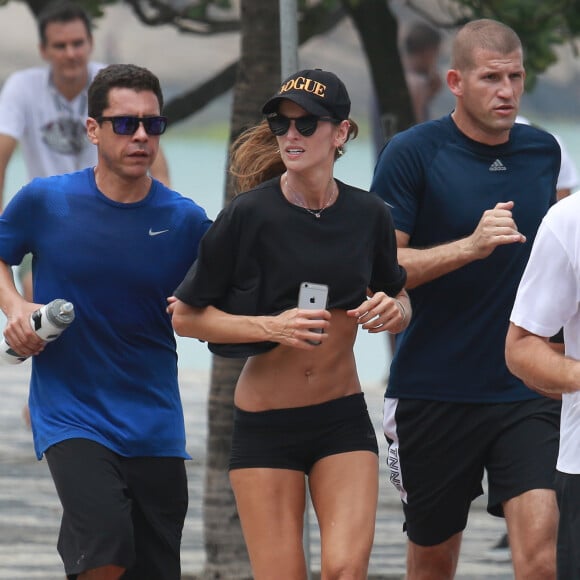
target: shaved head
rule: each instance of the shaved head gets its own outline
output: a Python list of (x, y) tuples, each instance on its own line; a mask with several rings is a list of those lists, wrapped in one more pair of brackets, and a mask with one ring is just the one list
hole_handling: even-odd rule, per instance
[(460, 29), (453, 42), (452, 55), (452, 68), (462, 71), (468, 70), (474, 66), (474, 53), (478, 50), (485, 50), (505, 55), (510, 54), (518, 50), (523, 52), (521, 42), (515, 31), (503, 23), (490, 19), (478, 19), (470, 22)]

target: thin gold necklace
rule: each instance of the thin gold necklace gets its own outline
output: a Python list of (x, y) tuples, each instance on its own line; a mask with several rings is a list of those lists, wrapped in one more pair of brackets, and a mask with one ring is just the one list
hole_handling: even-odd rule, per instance
[(294, 189), (289, 185), (287, 173), (284, 177), (285, 187), (292, 196), (294, 203), (299, 206), (318, 219), (320, 218), (323, 211), (329, 207), (337, 191), (334, 186), (333, 176), (331, 176), (328, 183), (327, 190), (330, 190), (330, 193), (322, 208), (315, 210), (307, 207), (304, 201)]

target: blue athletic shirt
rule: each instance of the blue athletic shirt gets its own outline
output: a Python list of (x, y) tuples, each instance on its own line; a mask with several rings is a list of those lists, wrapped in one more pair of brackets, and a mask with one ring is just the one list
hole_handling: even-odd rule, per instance
[(25, 252), (33, 252), (34, 298), (37, 303), (46, 303), (58, 297), (74, 303), (76, 318), (69, 328), (32, 361), (30, 404), (35, 449), (39, 460), (48, 447), (68, 438), (86, 438), (97, 442), (123, 456), (172, 456), (186, 458), (184, 421), (178, 385), (176, 343), (169, 316), (166, 312), (167, 300), (196, 257), (198, 244), (211, 222), (202, 208), (154, 179), (147, 197), (136, 203), (118, 203), (106, 197), (97, 189), (92, 167), (76, 173), (34, 180), (17, 193), (0, 217), (0, 256), (7, 264), (19, 264)]
[(526, 236), (527, 242), (497, 247), (488, 258), (476, 261), (409, 291), (413, 307), (413, 315), (409, 328), (398, 338), (386, 393), (386, 397), (465, 402), (503, 402), (530, 399), (538, 396), (507, 370), (504, 349), (510, 314), (519, 281), (528, 258), (537, 229), (544, 215), (555, 199), (556, 183), (560, 165), (560, 151), (556, 141), (550, 134), (533, 127), (517, 124), (511, 129), (509, 141), (501, 145), (489, 146), (473, 141), (460, 132), (449, 115), (440, 119), (418, 125), (395, 136), (382, 151), (376, 166), (371, 191), (376, 192), (390, 205), (396, 229), (409, 234), (409, 247), (426, 248), (463, 238), (474, 231), (485, 210), (491, 209), (499, 202), (514, 201), (513, 216), (520, 232)]

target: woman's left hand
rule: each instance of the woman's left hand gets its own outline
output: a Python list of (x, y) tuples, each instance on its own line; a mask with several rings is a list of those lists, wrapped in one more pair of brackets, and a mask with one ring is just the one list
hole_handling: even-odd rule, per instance
[(357, 308), (347, 311), (347, 315), (356, 318), (359, 324), (370, 333), (377, 333), (386, 331), (395, 334), (404, 330), (408, 325), (411, 315), (411, 308), (407, 292), (403, 291), (394, 298), (389, 296), (383, 292), (377, 292), (372, 295)]

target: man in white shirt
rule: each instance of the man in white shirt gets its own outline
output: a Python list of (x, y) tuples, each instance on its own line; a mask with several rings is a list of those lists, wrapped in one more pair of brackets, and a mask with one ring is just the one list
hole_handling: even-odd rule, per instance
[[(579, 178), (576, 166), (564, 144), (558, 135), (553, 134), (560, 146), (561, 152), (561, 164), (557, 184), (557, 200), (559, 201), (573, 193), (579, 184)], [(487, 557), (492, 560), (501, 562), (511, 560), (511, 554), (509, 540), (506, 532), (500, 538), (486, 553)], [(563, 348), (561, 334), (558, 333), (553, 339), (552, 344), (552, 349), (558, 343), (563, 353)], [(529, 125), (532, 124), (529, 119), (519, 114), (516, 118), (516, 123), (520, 123)]]
[[(572, 195), (552, 207), (545, 217), (538, 231), (527, 266), (520, 283), (510, 320), (510, 325), (506, 341), (506, 361), (511, 372), (522, 379), (528, 387), (550, 397), (562, 399), (559, 454), (557, 460), (555, 484), (560, 514), (557, 548), (558, 578), (580, 578), (580, 553), (577, 548), (580, 541), (580, 417), (578, 410), (580, 403), (580, 311), (578, 298), (580, 291), (580, 196)], [(549, 338), (563, 326), (565, 353), (550, 346)]]

